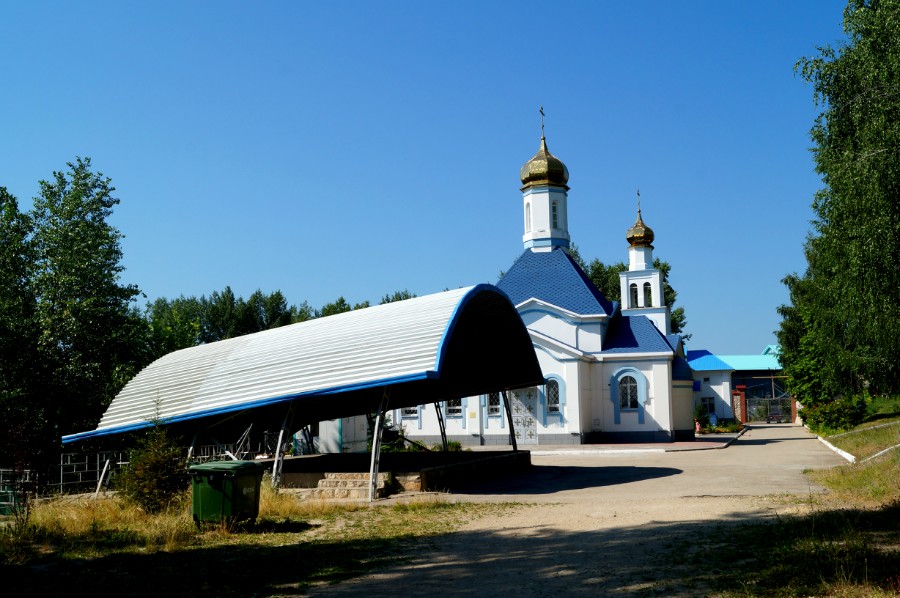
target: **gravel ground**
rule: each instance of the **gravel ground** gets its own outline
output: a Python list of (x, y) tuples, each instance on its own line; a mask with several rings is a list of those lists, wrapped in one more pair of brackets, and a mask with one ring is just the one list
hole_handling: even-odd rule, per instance
[(726, 449), (656, 453), (592, 453), (542, 450), (532, 456), (533, 472), (456, 490), (445, 499), (498, 503), (496, 515), (470, 521), (448, 536), (423, 541), (410, 550), (410, 558), (398, 566), (334, 585), (312, 588), (311, 596), (357, 596), (391, 593), (405, 596), (474, 595), (550, 596), (557, 594), (697, 596), (709, 594), (704, 563), (695, 558), (696, 549), (740, 540), (731, 529), (741, 523), (763, 521), (793, 513), (807, 512), (813, 499), (826, 491), (810, 483), (802, 471), (839, 465), (845, 462), (799, 426), (785, 425), (755, 426)]

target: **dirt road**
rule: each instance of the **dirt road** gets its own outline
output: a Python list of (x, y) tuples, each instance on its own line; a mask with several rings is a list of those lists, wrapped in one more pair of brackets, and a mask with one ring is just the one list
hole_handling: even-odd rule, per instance
[(789, 425), (753, 427), (727, 449), (718, 450), (623, 454), (569, 454), (564, 451), (533, 455), (533, 474), (477, 485), (455, 492), (447, 498), (474, 501), (531, 503), (514, 509), (498, 503), (497, 516), (474, 520), (450, 536), (419, 546), (412, 558), (402, 565), (333, 586), (314, 588), (310, 595), (349, 596), (396, 594), (407, 596), (464, 595), (550, 596), (559, 594), (696, 596), (710, 593), (704, 582), (707, 564), (696, 559), (696, 547), (741, 541), (736, 524), (807, 510), (809, 496), (825, 491), (806, 480), (803, 470), (829, 467), (845, 463), (801, 427)]

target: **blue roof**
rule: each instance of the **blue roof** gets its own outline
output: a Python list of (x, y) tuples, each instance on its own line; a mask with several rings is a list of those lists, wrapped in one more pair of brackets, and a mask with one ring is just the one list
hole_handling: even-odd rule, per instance
[(647, 316), (623, 316), (619, 313), (611, 322), (606, 337), (602, 354), (631, 353), (640, 353), (644, 352), (651, 353), (666, 352), (671, 353), (673, 350), (666, 339)]
[(719, 356), (720, 359), (732, 366), (734, 370), (746, 371), (753, 370), (780, 370), (782, 369), (776, 354), (764, 354), (762, 355), (735, 355)]
[(687, 353), (687, 360), (692, 370), (697, 371), (710, 371), (733, 370), (733, 367), (718, 357), (706, 350), (694, 350)]
[(535, 252), (529, 249), (525, 250), (496, 285), (507, 294), (514, 305), (518, 305), (527, 300), (533, 298), (580, 315), (613, 314), (616, 306), (600, 292), (583, 271), (562, 248), (556, 248), (547, 252)]
[(693, 371), (685, 358), (676, 356), (673, 361), (673, 380), (693, 380)]
[(673, 350), (677, 351), (678, 346), (682, 338), (680, 334), (670, 334), (666, 335), (666, 339), (668, 343), (669, 343)]

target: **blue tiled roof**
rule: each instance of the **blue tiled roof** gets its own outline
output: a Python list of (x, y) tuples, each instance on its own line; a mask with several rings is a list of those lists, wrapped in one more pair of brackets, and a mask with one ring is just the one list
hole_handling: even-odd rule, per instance
[(681, 341), (681, 334), (670, 334), (666, 335), (666, 339), (668, 343), (669, 343), (673, 350), (677, 350), (678, 345)]
[(623, 316), (619, 313), (611, 322), (606, 337), (602, 354), (655, 352), (673, 352), (669, 343), (652, 322), (646, 316)]
[(693, 371), (685, 358), (676, 356), (673, 361), (673, 380), (693, 380)]
[(694, 350), (687, 353), (687, 360), (691, 368), (695, 371), (706, 371), (733, 370), (734, 368), (718, 357), (706, 350)]
[(583, 271), (564, 250), (557, 248), (547, 252), (534, 252), (526, 249), (496, 285), (508, 295), (514, 306), (533, 298), (581, 315), (605, 314), (610, 316), (614, 311), (614, 304), (604, 297)]

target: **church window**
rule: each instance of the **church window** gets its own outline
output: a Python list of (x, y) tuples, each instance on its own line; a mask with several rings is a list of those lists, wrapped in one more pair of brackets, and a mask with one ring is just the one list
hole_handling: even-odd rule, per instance
[(644, 296), (644, 306), (649, 307), (653, 305), (652, 298), (651, 284), (649, 282), (645, 282), (643, 286)]
[(558, 201), (553, 201), (551, 207), (551, 226), (554, 230), (559, 228), (558, 207)]
[(487, 400), (487, 415), (491, 417), (499, 417), (501, 414), (500, 392), (493, 392), (489, 394)]
[(525, 208), (525, 232), (531, 232), (532, 228), (531, 219), (531, 207), (530, 203), (526, 203)]
[(629, 307), (634, 308), (638, 308), (638, 289), (636, 283), (631, 283), (630, 288), (630, 293)]
[(446, 413), (447, 417), (454, 417), (458, 418), (462, 417), (463, 413), (462, 408), (462, 398), (457, 398), (455, 399), (450, 399), (446, 401)]
[(411, 407), (406, 407), (401, 410), (401, 414), (402, 418), (419, 418), (419, 410), (418, 406), (413, 406)]
[(628, 375), (622, 377), (619, 381), (619, 405), (620, 409), (638, 409), (638, 384), (633, 376)]
[(560, 414), (560, 390), (558, 381), (550, 379), (546, 383), (546, 408), (548, 414)]
[(715, 414), (715, 401), (714, 397), (701, 397), (701, 403), (702, 407), (705, 413), (710, 414)]

